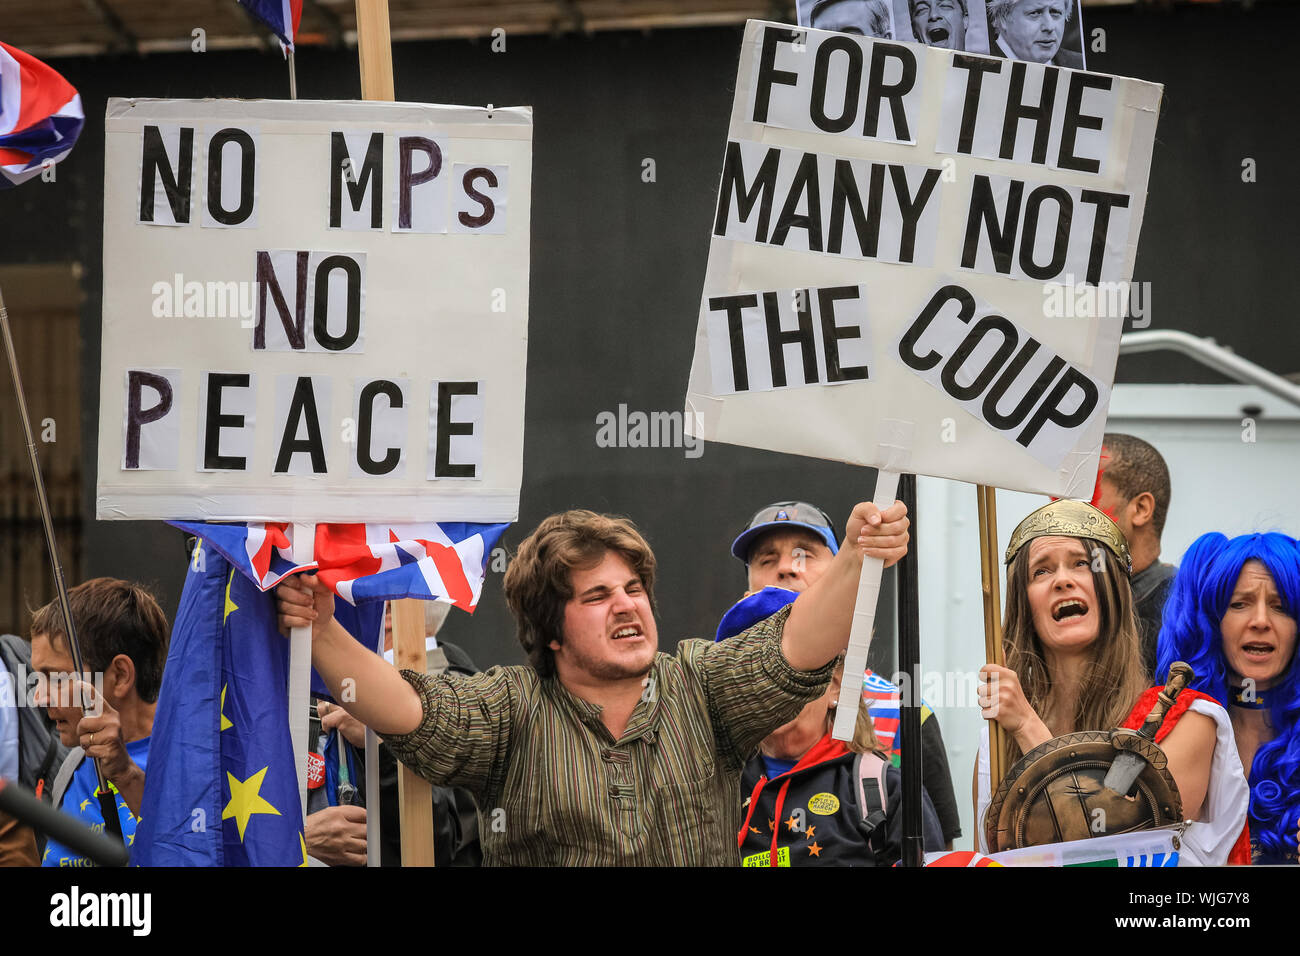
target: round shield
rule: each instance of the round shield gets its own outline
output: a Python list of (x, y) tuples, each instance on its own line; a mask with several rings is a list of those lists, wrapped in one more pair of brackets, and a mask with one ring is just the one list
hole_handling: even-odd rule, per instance
[(1103, 780), (1123, 744), (1114, 743), (1109, 731), (1087, 731), (1055, 737), (1025, 754), (1003, 778), (987, 810), (983, 823), (990, 852), (1072, 841), (1167, 826), (1181, 822), (1181, 802), (1176, 783), (1167, 768), (1163, 752), (1153, 743), (1146, 743), (1142, 749), (1147, 758), (1137, 780), (1126, 797), (1104, 786)]

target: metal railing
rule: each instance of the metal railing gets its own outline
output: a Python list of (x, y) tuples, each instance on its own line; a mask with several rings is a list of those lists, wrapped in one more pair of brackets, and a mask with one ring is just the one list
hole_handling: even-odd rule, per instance
[(1126, 355), (1165, 350), (1179, 352), (1228, 377), (1244, 384), (1255, 385), (1266, 391), (1295, 405), (1300, 407), (1300, 386), (1238, 355), (1229, 347), (1218, 344), (1214, 339), (1195, 336), (1189, 333), (1173, 330), (1140, 331), (1123, 334), (1120, 341), (1120, 355)]

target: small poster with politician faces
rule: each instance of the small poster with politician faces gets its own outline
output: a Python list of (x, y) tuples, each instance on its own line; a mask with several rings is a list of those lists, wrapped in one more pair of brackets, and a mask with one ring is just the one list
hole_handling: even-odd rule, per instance
[(798, 0), (797, 11), (800, 26), (844, 32), (880, 39), (922, 43), (929, 46), (1086, 70), (1082, 23), (1081, 0)]

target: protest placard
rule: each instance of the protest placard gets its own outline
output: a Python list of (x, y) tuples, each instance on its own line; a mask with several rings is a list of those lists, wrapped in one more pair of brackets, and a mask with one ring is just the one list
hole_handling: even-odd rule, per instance
[(97, 517), (357, 522), (374, 521), (510, 521), (517, 516), (522, 467), (529, 262), (532, 110), (365, 102), (111, 100), (106, 119), (103, 324)]
[[(685, 408), (695, 433), (707, 439), (1020, 490), (1087, 498), (1092, 491), (1145, 198), (1161, 87), (1154, 84), (1050, 66), (751, 20), (743, 43)], [(1060, 309), (1077, 287), (1114, 294), (1092, 297), (1117, 309)]]
[[(742, 48), (686, 400), (686, 423), (697, 437), (877, 467), (876, 505), (889, 505), (901, 471), (957, 479), (985, 485), (1086, 499), (1093, 489), (1144, 203), (1161, 87), (1132, 80), (858, 35), (749, 21)], [(841, 699), (857, 699), (873, 628), (882, 562), (864, 560), (846, 655)], [(906, 856), (919, 855), (919, 778), (915, 764), (904, 773), (912, 781)], [(1105, 293), (1088, 299), (1118, 305), (1112, 310), (1061, 308), (1078, 288)], [(915, 675), (919, 648), (912, 624), (899, 670)], [(832, 736), (850, 740), (857, 713), (840, 708)], [(903, 707), (904, 722), (920, 732), (915, 703)], [(904, 596), (914, 625), (916, 593)]]

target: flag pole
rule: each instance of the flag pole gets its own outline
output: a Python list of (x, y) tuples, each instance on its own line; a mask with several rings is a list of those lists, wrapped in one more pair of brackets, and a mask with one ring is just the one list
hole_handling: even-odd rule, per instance
[[(83, 658), (71, 610), (64, 573), (61, 565), (48, 501), (39, 464), (6, 307), (0, 289), (0, 319), (7, 358), (15, 389), (38, 500), (47, 547), (75, 673), (80, 677), (85, 674)], [(123, 840), (122, 831), (113, 794), (104, 775), (98, 758), (92, 758), (98, 785), (96, 796), (99, 802), (107, 830)], [(83, 691), (81, 707), (84, 716), (89, 704), (89, 699)]]
[(294, 48), (290, 47), (286, 49), (287, 55), (290, 91), (290, 100), (297, 100), (296, 72), (295, 69)]
[[(18, 353), (13, 344), (13, 334), (9, 329), (9, 314), (4, 305), (4, 293), (0, 290), (0, 324), (4, 329), (4, 350), (9, 359), (9, 372), (13, 377), (13, 388), (18, 397), (18, 418), (22, 420), (22, 432), (27, 441), (27, 456), (31, 461), (31, 475), (36, 484), (36, 502), (40, 508), (40, 522), (45, 530), (45, 547), (49, 552), (49, 563), (55, 573), (55, 588), (59, 595), (59, 606), (64, 616), (64, 630), (68, 635), (68, 646), (73, 658), (73, 670), (81, 677), (86, 671), (81, 652), (81, 641), (77, 641), (77, 627), (73, 622), (73, 610), (68, 598), (68, 581), (64, 581), (64, 568), (59, 561), (59, 545), (55, 539), (55, 524), (49, 513), (49, 500), (45, 495), (45, 484), (40, 474), (40, 463), (36, 455), (36, 441), (31, 432), (31, 419), (27, 412), (27, 401), (22, 392), (22, 377), (18, 372)], [(95, 792), (108, 831), (122, 840), (122, 821), (117, 816), (117, 806), (97, 756), (90, 759), (95, 766), (95, 779), (100, 785)], [(82, 715), (86, 713), (90, 700), (82, 693)]]
[[(312, 642), (312, 626), (308, 625), (290, 629), (288, 688), (289, 729), (295, 761), (295, 769), (304, 828), (307, 814), (307, 782), (308, 752), (312, 745), (308, 738), (310, 723), (310, 685)], [(293, 523), (292, 555), (294, 564), (298, 566), (311, 564), (315, 561), (314, 546), (316, 525), (312, 523)]]

